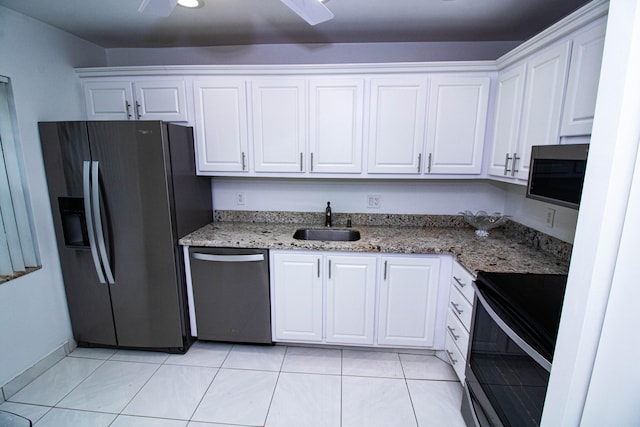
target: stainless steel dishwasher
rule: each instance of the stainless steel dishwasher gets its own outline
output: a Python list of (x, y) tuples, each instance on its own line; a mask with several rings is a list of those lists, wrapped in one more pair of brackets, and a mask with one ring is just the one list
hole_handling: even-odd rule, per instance
[(214, 248), (206, 247), (190, 247), (189, 252), (194, 304), (198, 339), (206, 340), (252, 343), (272, 343), (270, 305), (268, 250), (256, 249)]

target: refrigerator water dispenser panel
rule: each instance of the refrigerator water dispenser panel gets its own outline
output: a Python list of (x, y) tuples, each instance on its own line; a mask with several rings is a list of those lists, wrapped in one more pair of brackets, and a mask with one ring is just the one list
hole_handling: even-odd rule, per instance
[(85, 248), (89, 248), (89, 238), (86, 223), (84, 203), (84, 199), (77, 197), (59, 197), (58, 199), (60, 214), (62, 222), (63, 235), (66, 247)]

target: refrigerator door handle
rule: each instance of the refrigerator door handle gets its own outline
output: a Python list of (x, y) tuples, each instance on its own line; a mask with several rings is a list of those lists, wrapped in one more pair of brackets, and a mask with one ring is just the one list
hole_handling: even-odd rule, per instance
[(88, 161), (83, 161), (83, 194), (85, 213), (85, 219), (88, 232), (91, 252), (95, 267), (100, 283), (106, 284), (106, 282), (98, 255), (94, 231), (92, 210), (91, 207), (91, 183), (90, 179), (91, 171), (91, 163)]
[(110, 285), (115, 283), (113, 274), (110, 265), (106, 249), (104, 234), (102, 226), (102, 220), (100, 206), (99, 168), (99, 162), (93, 160), (91, 170), (91, 188), (92, 206), (93, 210), (92, 215), (95, 221), (95, 228), (100, 256), (107, 280)]

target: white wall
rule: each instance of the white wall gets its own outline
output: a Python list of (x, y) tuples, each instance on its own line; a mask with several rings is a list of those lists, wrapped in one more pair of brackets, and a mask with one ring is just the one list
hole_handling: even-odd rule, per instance
[[(216, 178), (212, 180), (214, 210), (252, 210), (322, 212), (330, 200), (333, 211), (339, 213), (441, 214), (455, 214), (463, 210), (484, 210), (492, 212), (504, 210), (504, 191), (493, 183), (482, 181), (409, 181), (331, 180), (297, 179), (299, 180), (269, 179)], [(381, 206), (377, 209), (367, 208), (367, 198), (369, 194), (381, 195)], [(245, 205), (236, 205), (236, 195), (239, 191), (245, 194)]]
[(19, 137), (28, 189), (33, 212), (42, 266), (41, 270), (0, 285), (0, 385), (4, 384), (72, 337), (68, 316), (49, 204), (37, 126), (37, 121), (83, 119), (83, 112), (80, 86), (73, 71), (73, 67), (105, 65), (106, 59), (104, 49), (0, 6), (0, 74), (10, 78), (15, 99)]
[(640, 138), (640, 1), (614, 1), (610, 3), (603, 58), (591, 142), (571, 264), (568, 279), (558, 337), (541, 426), (640, 426), (640, 407), (638, 398), (640, 371), (637, 361), (640, 356), (640, 348), (637, 344), (638, 329), (637, 288), (638, 264), (638, 185)]
[(159, 65), (199, 65), (296, 64), (357, 63), (446, 61), (465, 60), (494, 60), (519, 45), (521, 41), (479, 42), (433, 42), (310, 44), (303, 45), (289, 44), (262, 44), (237, 46), (157, 48), (112, 48), (107, 50), (108, 66)]
[[(578, 211), (564, 207), (525, 198), (526, 186), (505, 184), (505, 213), (512, 216), (512, 219), (522, 224), (564, 241), (572, 243), (574, 240)], [(550, 208), (554, 213), (553, 226), (547, 225), (546, 221)]]

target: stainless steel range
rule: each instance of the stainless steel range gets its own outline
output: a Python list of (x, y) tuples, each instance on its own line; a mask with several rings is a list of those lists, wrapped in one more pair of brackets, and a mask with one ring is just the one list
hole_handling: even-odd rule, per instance
[(468, 362), (466, 372), (465, 396), (462, 407), (463, 415), (468, 426), (538, 426), (541, 419), (556, 341), (566, 283), (566, 275), (495, 273), (480, 272), (474, 284), (476, 292)]

